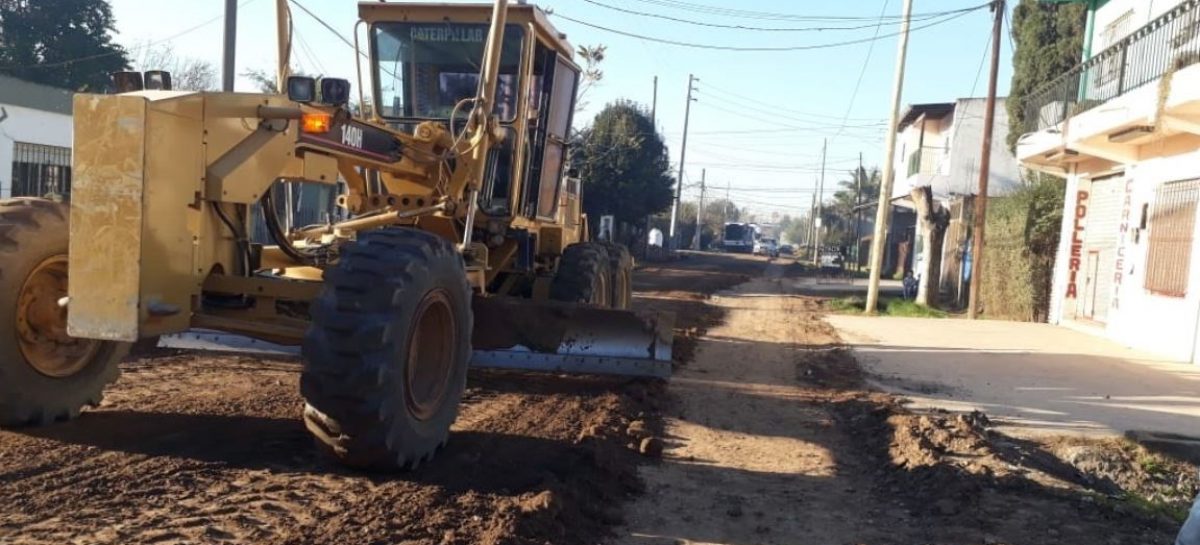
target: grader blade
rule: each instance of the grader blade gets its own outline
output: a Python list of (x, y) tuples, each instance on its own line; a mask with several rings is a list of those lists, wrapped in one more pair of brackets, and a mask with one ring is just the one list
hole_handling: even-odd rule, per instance
[[(589, 374), (666, 378), (670, 377), (674, 318), (672, 313), (618, 310), (555, 302), (539, 302), (508, 298), (476, 298), (473, 303), (474, 323), (472, 366), (558, 373)], [(162, 336), (159, 346), (182, 349), (265, 354), (299, 355), (299, 347), (281, 345), (232, 334), (206, 330), (195, 329), (182, 333)]]
[(538, 302), (522, 299), (494, 297), (474, 299), (473, 366), (565, 373), (598, 374), (668, 378), (671, 373), (671, 353), (674, 314), (610, 309), (555, 302)]

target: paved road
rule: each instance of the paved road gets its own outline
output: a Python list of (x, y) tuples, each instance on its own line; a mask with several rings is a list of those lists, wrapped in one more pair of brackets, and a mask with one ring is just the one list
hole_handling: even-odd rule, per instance
[(1120, 434), (1130, 431), (1171, 432), (1200, 438), (1200, 367), (1165, 360), (1086, 334), (1051, 325), (994, 321), (936, 320), (913, 318), (875, 318), (840, 315), (828, 317), (878, 387), (910, 397), (915, 404), (957, 410), (981, 409), (1019, 434), (1063, 433)]

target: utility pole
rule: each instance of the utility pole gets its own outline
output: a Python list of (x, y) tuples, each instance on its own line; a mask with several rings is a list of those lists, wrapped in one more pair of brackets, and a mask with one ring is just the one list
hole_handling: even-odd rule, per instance
[(807, 239), (804, 244), (809, 248), (810, 254), (815, 261), (815, 236), (817, 228), (816, 213), (817, 204), (816, 201), (816, 194), (812, 193), (812, 203), (810, 207), (810, 215), (809, 228), (807, 231)]
[(706, 169), (702, 169), (701, 189), (696, 219), (696, 228), (692, 245), (694, 250), (701, 250), (701, 235), (703, 223), (703, 219), (706, 184)]
[(238, 5), (237, 0), (226, 0), (225, 5), (222, 77), (222, 91), (227, 92), (233, 92), (236, 71), (235, 64), (237, 17)]
[(654, 125), (657, 131), (656, 118), (657, 99), (658, 91), (658, 77), (656, 74), (653, 79), (653, 83), (652, 106), (651, 111), (652, 125)]
[(879, 286), (883, 261), (884, 244), (887, 236), (894, 169), (897, 126), (903, 88), (904, 74), (912, 7), (912, 0), (904, 0), (902, 22), (898, 47), (896, 69), (893, 87), (891, 109), (885, 147), (885, 158), (879, 192), (875, 224), (870, 256), (870, 273), (867, 298), (864, 313), (875, 315), (879, 297)]
[(723, 207), (723, 224), (728, 223), (728, 211), (730, 204), (730, 193), (731, 185), (729, 181), (727, 181), (724, 206)]
[(277, 68), (277, 92), (283, 95), (286, 91), (286, 82), (290, 74), (291, 34), (290, 12), (287, 6), (287, 0), (276, 0), (277, 36), (278, 63)]
[(980, 171), (977, 194), (975, 198), (975, 212), (971, 262), (971, 278), (969, 288), (968, 319), (976, 319), (979, 303), (979, 290), (984, 253), (987, 197), (994, 123), (1001, 34), (1005, 5), (1004, 0), (993, 0), (992, 7), (994, 18), (992, 37), (993, 42), (989, 85), (986, 106), (981, 154)]
[(671, 213), (671, 221), (669, 233), (670, 245), (671, 249), (677, 249), (679, 245), (677, 239), (677, 220), (684, 177), (684, 172), (689, 120), (690, 118), (690, 105), (693, 100), (692, 94), (695, 89), (694, 82), (699, 81), (694, 75), (689, 74), (688, 90), (685, 106), (685, 116), (679, 168), (679, 175), (677, 180), (674, 200)]
[(827, 139), (824, 139), (822, 149), (821, 172), (818, 184), (818, 189), (816, 201), (816, 210), (817, 224), (815, 248), (813, 259), (813, 265), (819, 267), (820, 265), (819, 259), (821, 248), (821, 230), (824, 226), (820, 224), (823, 211), (823, 187), (825, 175), (826, 156), (827, 146)]
[(865, 174), (862, 161), (862, 153), (860, 150), (859, 159), (859, 165), (855, 177), (855, 205), (853, 210), (854, 214), (854, 248), (852, 253), (855, 263), (855, 270), (861, 270), (860, 248), (861, 232), (860, 234), (861, 216), (861, 209), (860, 211), (862, 185)]

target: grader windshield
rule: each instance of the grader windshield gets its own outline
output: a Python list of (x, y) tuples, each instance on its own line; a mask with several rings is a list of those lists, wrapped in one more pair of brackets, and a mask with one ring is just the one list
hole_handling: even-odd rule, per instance
[[(372, 32), (380, 114), (386, 118), (448, 119), (458, 101), (476, 96), (488, 30), (487, 24), (449, 23), (376, 23)], [(507, 25), (505, 30), (496, 103), (494, 112), (502, 121), (511, 122), (516, 115), (521, 52), (524, 32), (520, 25)]]

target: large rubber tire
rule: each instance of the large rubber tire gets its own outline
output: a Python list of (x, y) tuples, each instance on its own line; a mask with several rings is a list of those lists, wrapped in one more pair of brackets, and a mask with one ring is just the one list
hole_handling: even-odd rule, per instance
[[(0, 426), (42, 425), (76, 417), (85, 405), (97, 405), (101, 400), (104, 387), (115, 380), (119, 373), (118, 364), (129, 351), (130, 344), (67, 338), (65, 334), (66, 309), (57, 308), (57, 300), (66, 295), (66, 261), (69, 233), (69, 210), (66, 205), (42, 199), (21, 198), (0, 200)], [(63, 355), (63, 360), (56, 362), (45, 359), (50, 352)]]
[(302, 347), (303, 365), (300, 390), (306, 401), (304, 421), (320, 445), (348, 466), (376, 470), (413, 469), (431, 457), (447, 440), (465, 386), (472, 328), (471, 294), (462, 260), (450, 242), (429, 233), (409, 228), (391, 228), (359, 234), (358, 239), (344, 249), (337, 265), (326, 272), (324, 290), (312, 308), (313, 320)]
[(632, 306), (632, 274), (634, 266), (633, 258), (627, 247), (621, 244), (605, 241), (597, 243), (602, 245), (608, 253), (610, 266), (610, 280), (611, 291), (610, 304), (611, 308), (627, 310)]
[(564, 251), (559, 263), (558, 269), (551, 284), (550, 296), (553, 300), (607, 307), (611, 305), (611, 267), (608, 252), (604, 246), (593, 242), (571, 244)]

